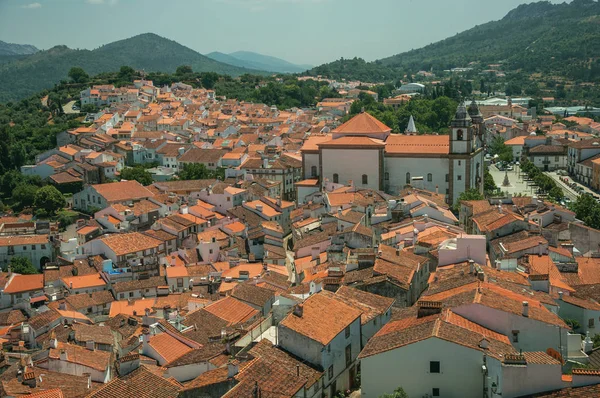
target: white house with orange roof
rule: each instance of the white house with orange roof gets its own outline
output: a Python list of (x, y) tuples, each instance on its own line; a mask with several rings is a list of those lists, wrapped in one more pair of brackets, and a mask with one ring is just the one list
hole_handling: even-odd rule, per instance
[(278, 324), (278, 343), (283, 349), (324, 370), (323, 387), (328, 397), (333, 397), (338, 390), (344, 391), (353, 387), (357, 369), (357, 358), (361, 348), (361, 319), (362, 311), (345, 303), (342, 299), (327, 291), (314, 294), (298, 305)]
[(333, 130), (331, 135), (310, 137), (302, 146), (303, 172), (304, 178), (320, 178), (321, 188), (331, 181), (335, 184), (352, 184), (358, 188), (369, 188), (395, 194), (408, 185), (445, 194), (449, 204), (456, 201), (461, 192), (473, 188), (483, 191), (483, 140), (484, 132), (483, 119), (475, 103), (467, 107), (464, 103), (459, 106), (452, 122), (450, 135), (413, 135), (391, 134), (391, 129), (367, 113), (361, 113), (342, 125)]

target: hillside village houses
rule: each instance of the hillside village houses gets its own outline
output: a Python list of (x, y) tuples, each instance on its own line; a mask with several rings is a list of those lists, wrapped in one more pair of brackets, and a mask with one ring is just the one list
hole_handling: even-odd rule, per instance
[[(584, 225), (572, 211), (536, 197), (502, 197), (458, 202), (460, 194), (467, 189), (483, 190), (485, 146), (498, 135), (513, 147), (517, 158), (527, 157), (542, 169), (566, 168), (592, 185), (600, 176), (592, 131), (553, 125), (529, 113), (521, 101), (459, 104), (447, 135), (419, 135), (413, 118), (400, 135), (364, 111), (340, 123), (358, 94), (360, 82), (328, 82), (346, 97), (322, 100), (315, 109), (287, 109), (217, 97), (215, 92), (180, 83), (160, 87), (144, 79), (129, 87), (94, 86), (81, 92), (81, 102), (102, 108), (87, 125), (59, 134), (57, 148), (39, 156), (35, 165), (27, 165), (22, 171), (43, 178), (71, 197), (68, 205), (80, 214), (78, 221), (62, 233), (57, 225), (26, 214), (0, 216), (0, 336), (5, 350), (0, 354), (0, 396), (114, 397), (140, 395), (170, 397), (335, 397), (360, 389), (360, 396), (377, 397), (401, 387), (411, 397), (445, 397), (598, 396), (600, 386), (598, 352), (594, 345), (600, 317), (600, 232)], [(123, 167), (145, 164), (154, 179), (148, 186), (119, 178)], [(8, 266), (13, 257), (27, 257), (41, 273), (21, 276)], [(176, 178), (187, 164), (204, 165), (208, 178), (184, 181)], [(393, 96), (391, 105), (412, 100), (408, 94)]]

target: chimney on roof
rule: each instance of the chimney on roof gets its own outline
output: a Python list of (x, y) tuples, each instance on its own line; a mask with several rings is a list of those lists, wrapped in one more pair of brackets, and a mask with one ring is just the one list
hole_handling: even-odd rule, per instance
[(594, 345), (592, 340), (589, 335), (589, 330), (588, 332), (587, 330), (585, 339), (582, 342), (582, 351), (587, 354), (591, 353), (593, 349)]
[(259, 382), (255, 381), (255, 384), (252, 390), (252, 397), (255, 398), (261, 398), (262, 394), (260, 387), (259, 388), (258, 383)]
[(238, 374), (239, 373), (239, 369), (238, 365), (231, 362), (229, 362), (228, 365), (228, 378), (232, 378)]
[(67, 361), (68, 359), (68, 354), (66, 350), (62, 349), (60, 351), (60, 356), (59, 356), (61, 361)]
[(523, 308), (522, 310), (522, 314), (524, 317), (528, 317), (529, 315), (529, 303), (527, 301), (523, 301), (522, 304)]
[(60, 302), (59, 305), (59, 310), (65, 311), (66, 309), (66, 304), (63, 300), (63, 302)]
[(33, 371), (28, 371), (23, 374), (23, 379), (22, 384), (29, 386), (31, 388), (36, 388), (37, 382), (37, 380)]
[(475, 264), (474, 260), (470, 259), (468, 261), (469, 266), (469, 270), (470, 274), (475, 274)]
[(561, 291), (558, 292), (559, 300), (561, 300), (562, 302), (563, 298), (563, 292)]
[(538, 243), (538, 255), (540, 258), (543, 254), (543, 242), (540, 240)]
[(417, 318), (420, 318), (441, 313), (442, 307), (442, 302), (436, 301), (426, 301), (420, 300), (417, 304), (418, 310), (417, 314)]
[(87, 340), (86, 343), (86, 348), (91, 351), (94, 351), (95, 349), (95, 341), (93, 340)]
[(401, 252), (400, 248), (396, 248), (396, 256), (400, 257), (398, 256), (400, 256), (400, 252)]
[(501, 204), (498, 204), (498, 210), (499, 214), (503, 214), (503, 210)]
[(436, 185), (435, 192), (437, 194), (439, 194), (439, 187), (440, 186)]
[(320, 248), (317, 246), (313, 247), (311, 247), (311, 260), (315, 261), (316, 260), (320, 258)]
[(293, 315), (297, 317), (302, 318), (303, 314), (303, 306), (302, 304), (298, 304), (293, 307)]

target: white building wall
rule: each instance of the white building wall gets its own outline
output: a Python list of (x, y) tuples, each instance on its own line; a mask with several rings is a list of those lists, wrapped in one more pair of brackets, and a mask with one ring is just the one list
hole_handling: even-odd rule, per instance
[[(406, 184), (406, 173), (410, 173), (411, 182), (416, 188), (420, 188), (435, 192), (437, 186), (440, 194), (445, 194), (449, 186), (445, 179), (449, 169), (449, 160), (446, 158), (415, 158), (385, 157), (384, 172), (389, 174), (389, 180), (384, 180), (384, 184), (387, 188), (386, 191), (392, 193), (398, 193)], [(422, 181), (411, 181), (415, 177), (423, 177)], [(432, 181), (428, 181), (428, 174), (432, 173)]]
[(562, 377), (561, 365), (541, 365), (528, 363), (527, 366), (501, 365), (502, 375), (497, 379), (492, 379), (500, 385), (497, 391), (502, 392), (502, 398), (520, 397), (541, 392), (560, 389), (564, 387), (561, 377)]
[(317, 177), (319, 174), (319, 154), (305, 153), (304, 156), (304, 168), (305, 166), (304, 173), (304, 179), (307, 179), (314, 178), (312, 174), (312, 166), (316, 166)]
[(100, 383), (107, 383), (110, 379), (110, 373), (109, 369), (103, 372), (89, 367), (74, 363), (51, 358), (48, 358), (48, 370), (60, 373), (64, 373), (72, 375), (81, 376), (85, 373), (90, 373), (92, 381)]
[(596, 311), (582, 308), (568, 303), (564, 301), (559, 301), (559, 308), (558, 315), (563, 319), (573, 319), (580, 323), (580, 328), (576, 331), (585, 334), (589, 331), (591, 337), (597, 334), (600, 334), (600, 311)]
[(210, 370), (216, 369), (216, 367), (208, 362), (199, 362), (193, 364), (168, 368), (168, 369), (165, 375), (167, 379), (169, 377), (174, 377), (177, 381), (182, 382), (188, 381), (193, 379)]
[[(483, 356), (482, 352), (436, 338), (430, 338), (425, 340), (365, 358), (361, 359), (361, 396), (365, 398), (377, 398), (386, 393), (391, 393), (398, 387), (402, 387), (409, 397), (419, 397), (432, 396), (432, 388), (439, 388), (440, 397), (451, 398), (480, 398), (483, 394), (483, 378), (481, 370), (483, 363)], [(430, 361), (440, 361), (440, 373), (436, 374), (430, 373)]]
[[(338, 173), (339, 179), (339, 183), (345, 184), (351, 179), (357, 188), (367, 188), (379, 190), (379, 149), (322, 149), (322, 181), (327, 178), (334, 183), (333, 175)], [(368, 177), (368, 184), (362, 184), (362, 177), (365, 173)]]
[(466, 163), (467, 163), (465, 159), (454, 159), (452, 160), (454, 168), (454, 176), (449, 177), (454, 179), (453, 184), (453, 194), (452, 203), (456, 203), (460, 194), (466, 190), (467, 172)]
[[(457, 307), (452, 310), (471, 321), (479, 324), (489, 329), (508, 336), (512, 344), (516, 349), (526, 351), (545, 351), (550, 347), (566, 355), (567, 331), (557, 326), (545, 323), (526, 317), (494, 309), (477, 304), (471, 304), (464, 306)], [(513, 341), (513, 331), (518, 331), (518, 342)]]

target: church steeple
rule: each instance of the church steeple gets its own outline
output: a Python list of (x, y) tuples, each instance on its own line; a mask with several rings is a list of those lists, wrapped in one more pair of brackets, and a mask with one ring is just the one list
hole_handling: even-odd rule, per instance
[(472, 130), (472, 120), (464, 102), (461, 102), (458, 107), (454, 117), (451, 123), (450, 152), (454, 154), (463, 154), (471, 152), (471, 143), (473, 131)]
[(457, 110), (451, 124), (452, 127), (460, 127), (465, 128), (470, 127), (472, 121), (467, 110), (465, 103), (461, 102), (457, 108)]
[(414, 134), (418, 133), (414, 120), (413, 116), (411, 115), (409, 119), (409, 121), (407, 127), (405, 131), (406, 134)]
[(468, 109), (468, 113), (474, 123), (479, 123), (483, 121), (483, 117), (476, 102), (474, 98), (473, 99)]

